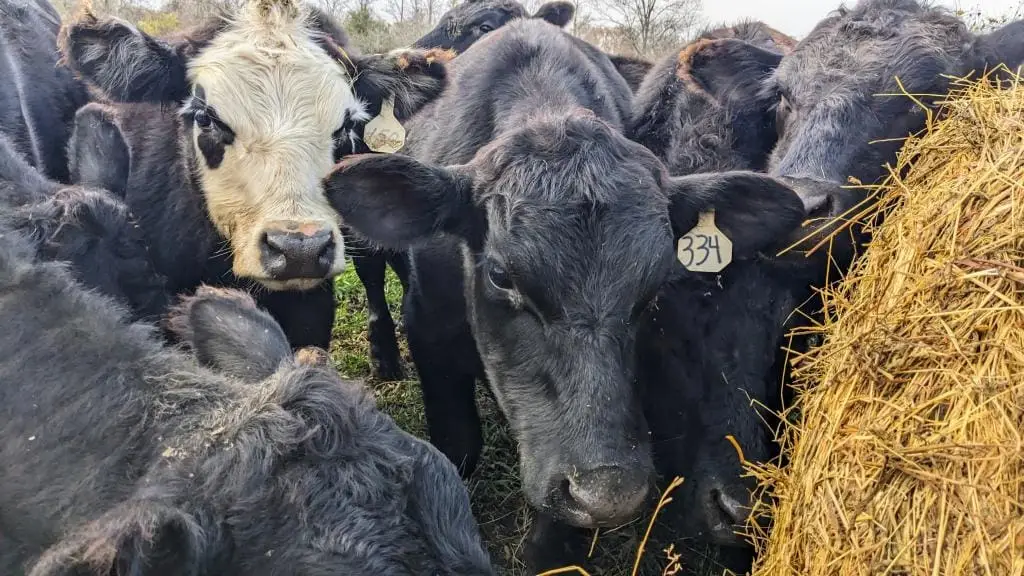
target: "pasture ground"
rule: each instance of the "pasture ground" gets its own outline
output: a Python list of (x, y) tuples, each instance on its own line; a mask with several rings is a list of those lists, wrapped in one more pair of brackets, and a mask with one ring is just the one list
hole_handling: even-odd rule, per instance
[[(505, 422), (489, 393), (479, 388), (478, 403), (484, 424), (485, 446), (480, 465), (468, 484), (475, 513), (499, 576), (521, 576), (524, 572), (519, 556), (530, 519), (528, 508), (520, 492), (516, 446)], [(335, 365), (345, 377), (368, 378), (370, 372), (365, 291), (350, 264), (334, 284), (338, 305), (331, 352)], [(426, 427), (420, 391), (400, 326), (400, 342), (409, 380), (401, 382), (369, 382), (379, 404), (403, 429), (426, 439)], [(586, 566), (592, 576), (630, 576), (637, 548), (650, 517), (646, 517), (627, 526), (601, 531), (593, 551), (593, 565)], [(723, 571), (705, 548), (690, 546), (676, 542), (675, 549), (681, 556), (682, 571), (678, 574), (721, 575)], [(640, 574), (660, 576), (668, 563), (665, 551), (669, 544), (652, 539), (647, 546)], [(401, 284), (389, 268), (386, 291), (393, 318), (400, 322)]]

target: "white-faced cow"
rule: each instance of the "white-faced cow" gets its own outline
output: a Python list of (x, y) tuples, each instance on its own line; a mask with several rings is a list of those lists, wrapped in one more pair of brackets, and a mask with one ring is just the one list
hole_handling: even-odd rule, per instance
[(360, 383), (343, 380), (316, 355), (304, 350), (294, 356), (282, 330), (245, 295), (201, 289), (175, 312), (170, 322), (200, 358), (223, 373), (199, 366), (189, 354), (164, 348), (150, 325), (130, 324), (114, 301), (80, 286), (61, 264), (37, 262), (30, 247), (18, 234), (4, 233), (0, 243), (0, 397), (0, 573), (34, 576), (182, 575), (203, 576), (325, 575), (486, 576), (493, 573), (470, 510), (469, 496), (454, 466), (436, 449), (406, 433), (376, 408), (370, 394)]
[[(535, 526), (561, 522), (583, 527), (616, 525), (634, 518), (643, 508), (654, 475), (647, 427), (634, 383), (637, 323), (672, 269), (675, 240), (695, 225), (700, 211), (720, 209), (719, 226), (733, 234), (735, 255), (752, 255), (763, 246), (762, 241), (796, 225), (804, 216), (800, 200), (791, 190), (762, 175), (740, 172), (673, 178), (651, 152), (622, 135), (632, 91), (602, 52), (553, 26), (529, 19), (516, 21), (486, 36), (451, 62), (452, 86), (409, 124), (411, 157), (400, 155), (357, 156), (344, 160), (326, 183), (330, 199), (348, 224), (382, 246), (411, 249), (410, 289), (404, 312), (411, 351), (421, 380), (431, 440), (468, 474), (476, 467), (483, 439), (473, 394), (477, 379), (487, 380), (518, 440), (525, 495), (542, 516)], [(533, 540), (527, 554), (533, 567), (563, 542)]]
[[(665, 515), (682, 535), (741, 550), (748, 543), (735, 532), (747, 519), (752, 479), (744, 477), (740, 460), (725, 436), (733, 436), (749, 461), (764, 461), (776, 455), (776, 447), (757, 404), (778, 408), (781, 402), (787, 330), (819, 312), (814, 289), (845, 270), (866, 238), (858, 227), (843, 232), (812, 254), (808, 250), (836, 230), (844, 215), (866, 197), (862, 189), (842, 189), (849, 175), (870, 184), (887, 174), (884, 164), (894, 162), (902, 139), (924, 127), (926, 113), (910, 97), (881, 95), (898, 93), (897, 77), (910, 94), (946, 94), (949, 78), (990, 67), (977, 39), (958, 18), (941, 9), (924, 7), (911, 0), (863, 0), (851, 9), (842, 9), (824, 20), (761, 82), (761, 96), (750, 95), (749, 110), (770, 102), (780, 139), (766, 162), (770, 175), (790, 185), (804, 201), (808, 225), (782, 228), (772, 247), (753, 258), (736, 260), (719, 273), (692, 273), (677, 265), (672, 282), (662, 289), (639, 331), (639, 379), (647, 394), (645, 404), (658, 469), (667, 477), (682, 476), (686, 479)], [(699, 85), (735, 85), (736, 52), (712, 44), (702, 50), (709, 60), (686, 69), (700, 72)], [(779, 251), (810, 235), (793, 250), (779, 256)], [(794, 348), (806, 348), (807, 342), (793, 342)]]
[(67, 146), (75, 111), (89, 100), (86, 89), (65, 66), (58, 64), (57, 36), (60, 28), (60, 16), (47, 0), (0, 0), (0, 133), (6, 135), (14, 149), (49, 179), (65, 184), (69, 182)]
[(340, 219), (325, 198), (322, 180), (341, 156), (354, 150), (367, 122), (379, 114), (384, 102), (393, 100), (395, 115), (403, 120), (444, 89), (445, 69), (434, 53), (412, 50), (383, 55), (361, 56), (348, 47), (345, 34), (316, 9), (288, 0), (250, 0), (233, 13), (214, 17), (209, 23), (172, 38), (156, 39), (117, 19), (100, 20), (88, 11), (67, 27), (61, 44), (69, 65), (113, 101), (133, 157), (126, 197), (152, 247), (157, 269), (168, 276), (172, 292), (187, 292), (202, 282), (249, 287), (281, 324), (294, 346), (328, 346), (334, 310), (332, 278), (344, 268), (345, 250)]
[(116, 168), (129, 165), (128, 151), (117, 126), (112, 120), (84, 107), (78, 114), (77, 126), (70, 143), (70, 172), (73, 186), (54, 182), (29, 165), (4, 135), (0, 133), (0, 230), (20, 232), (32, 241), (38, 257), (44, 260), (68, 263), (73, 275), (85, 285), (115, 298), (130, 308), (133, 319), (156, 321), (166, 310), (169, 301), (164, 278), (154, 269), (145, 240), (122, 198), (128, 172)]

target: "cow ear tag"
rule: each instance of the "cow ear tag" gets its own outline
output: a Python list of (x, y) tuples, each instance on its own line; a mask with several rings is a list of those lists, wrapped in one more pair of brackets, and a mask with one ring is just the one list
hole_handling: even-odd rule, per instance
[(366, 124), (364, 131), (364, 140), (371, 151), (383, 153), (395, 153), (405, 145), (406, 130), (399, 122), (394, 115), (394, 96), (390, 95), (383, 103), (379, 115)]
[(727, 236), (716, 227), (714, 219), (714, 210), (700, 214), (698, 222), (695, 227), (680, 238), (677, 244), (677, 259), (688, 270), (693, 272), (716, 273), (721, 271), (731, 263), (733, 245)]

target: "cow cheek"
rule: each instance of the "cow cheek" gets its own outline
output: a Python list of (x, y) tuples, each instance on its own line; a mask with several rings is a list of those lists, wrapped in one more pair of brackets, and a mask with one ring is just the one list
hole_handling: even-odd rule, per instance
[(204, 186), (205, 192), (207, 212), (216, 229), (230, 244), (233, 260), (233, 272), (239, 277), (263, 277), (258, 248), (258, 224), (259, 216), (244, 200), (244, 193), (235, 193), (232, 189), (218, 186), (220, 179), (204, 170), (205, 174), (213, 177), (207, 178)]

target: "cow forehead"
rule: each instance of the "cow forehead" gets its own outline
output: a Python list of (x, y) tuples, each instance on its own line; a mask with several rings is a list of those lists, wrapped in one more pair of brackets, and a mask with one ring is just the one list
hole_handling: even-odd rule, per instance
[(558, 203), (520, 203), (510, 209), (501, 228), (491, 228), (489, 249), (519, 275), (533, 277), (534, 289), (543, 290), (546, 301), (565, 305), (578, 301), (603, 302), (608, 309), (631, 304), (640, 293), (661, 282), (671, 259), (671, 229), (664, 203), (645, 202), (641, 194), (625, 194), (621, 201), (609, 204), (572, 202)]
[(207, 103), (214, 107), (218, 116), (241, 138), (269, 133), (283, 135), (291, 127), (315, 128), (317, 132), (331, 133), (338, 128), (346, 116), (358, 117), (364, 106), (356, 96), (343, 66), (332, 58), (317, 42), (310, 31), (302, 27), (287, 31), (235, 27), (224, 30), (205, 49), (188, 63), (189, 82), (203, 87)]

